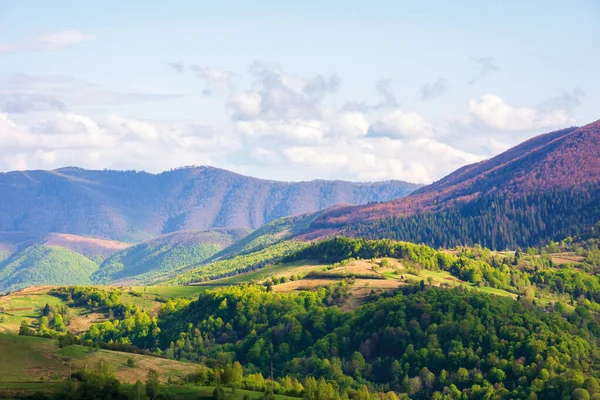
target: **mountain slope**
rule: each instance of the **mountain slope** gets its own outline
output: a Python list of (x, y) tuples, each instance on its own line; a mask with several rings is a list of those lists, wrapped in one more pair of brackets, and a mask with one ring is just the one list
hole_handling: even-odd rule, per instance
[(338, 209), (327, 213), (315, 220), (305, 238), (316, 237), (337, 233), (373, 238), (384, 237), (421, 242), (437, 246), (448, 246), (478, 243), (494, 248), (525, 246), (559, 239), (580, 233), (600, 219), (600, 121), (578, 128), (571, 128), (539, 136), (523, 143), (489, 160), (464, 167), (435, 183), (419, 190), (405, 198), (385, 203)]
[(33, 245), (15, 253), (0, 264), (0, 292), (11, 291), (34, 285), (58, 285), (91, 284), (90, 276), (98, 267), (94, 262), (79, 254), (65, 248), (45, 245)]
[(405, 196), (420, 186), (398, 181), (370, 183), (355, 183), (338, 181), (280, 182), (257, 179), (210, 167), (195, 167), (154, 174), (131, 171), (93, 171), (76, 168), (66, 168), (50, 171), (29, 171), (0, 173), (0, 231), (23, 231), (38, 234), (58, 232), (128, 241), (140, 241), (163, 234), (183, 230), (207, 230), (213, 228), (257, 228), (278, 218), (320, 210), (339, 203), (360, 204), (377, 201), (385, 201)]
[(317, 218), (329, 210), (335, 209), (335, 206), (326, 210), (294, 216), (281, 218), (271, 222), (265, 225), (221, 251), (204, 262), (206, 263), (213, 262), (222, 259), (227, 259), (232, 257), (254, 252), (290, 238), (303, 232), (310, 227), (310, 224)]
[(44, 237), (42, 243), (49, 246), (62, 247), (82, 255), (98, 263), (101, 262), (110, 256), (131, 246), (133, 244), (111, 240), (67, 234), (55, 233), (50, 233)]
[(198, 264), (247, 235), (248, 231), (241, 229), (237, 230), (213, 230), (200, 232), (196, 231), (184, 231), (167, 234), (126, 249), (108, 258), (93, 275), (92, 279), (96, 282), (106, 283), (117, 281), (142, 281), (160, 274), (165, 274), (190, 264)]

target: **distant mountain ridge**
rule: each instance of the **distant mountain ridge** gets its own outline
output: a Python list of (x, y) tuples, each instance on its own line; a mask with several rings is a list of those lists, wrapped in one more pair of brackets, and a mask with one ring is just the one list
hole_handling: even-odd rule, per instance
[(389, 238), (419, 242), (437, 246), (471, 245), (477, 243), (494, 248), (500, 248), (533, 245), (581, 233), (600, 219), (600, 120), (579, 128), (573, 127), (535, 137), (491, 159), (463, 167), (439, 181), (418, 190), (407, 197), (383, 203), (345, 207), (330, 211), (315, 219), (302, 238), (307, 239), (337, 234), (371, 238)]
[(208, 230), (214, 228), (257, 228), (278, 218), (317, 211), (340, 203), (353, 204), (387, 201), (404, 196), (419, 188), (420, 185), (397, 181), (362, 183), (338, 181), (281, 182), (258, 179), (211, 167), (191, 167), (155, 174), (131, 171), (98, 171), (70, 167), (49, 171), (20, 171), (0, 173), (0, 231), (17, 231), (41, 234), (56, 232), (133, 242), (137, 242), (168, 233), (185, 230)]

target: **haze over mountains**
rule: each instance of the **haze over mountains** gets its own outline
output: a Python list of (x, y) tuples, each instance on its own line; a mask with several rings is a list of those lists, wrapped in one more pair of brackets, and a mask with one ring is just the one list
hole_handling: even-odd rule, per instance
[(51, 171), (19, 171), (0, 174), (0, 231), (19, 231), (40, 234), (58, 232), (136, 242), (168, 233), (184, 230), (207, 230), (213, 228), (246, 228), (255, 229), (278, 218), (317, 211), (340, 203), (357, 204), (392, 200), (404, 196), (417, 189), (420, 185), (397, 181), (358, 183), (339, 181), (281, 182), (251, 178), (220, 169), (208, 167), (184, 168), (158, 174), (129, 171), (94, 171), (70, 167)]
[(13, 290), (32, 285), (55, 284), (87, 284), (146, 280), (160, 274), (167, 275), (189, 264), (198, 264), (234, 244), (253, 230), (278, 218), (314, 212), (339, 204), (360, 204), (390, 200), (407, 195), (421, 185), (397, 181), (358, 183), (340, 181), (278, 182), (248, 177), (212, 167), (191, 167), (157, 174), (128, 171), (94, 171), (75, 168), (65, 168), (53, 171), (25, 171), (0, 174), (0, 189), (3, 195), (0, 199), (0, 291)]

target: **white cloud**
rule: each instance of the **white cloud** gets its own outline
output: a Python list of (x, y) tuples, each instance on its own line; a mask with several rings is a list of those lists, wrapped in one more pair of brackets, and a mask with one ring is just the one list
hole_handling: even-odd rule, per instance
[(77, 44), (94, 40), (95, 36), (77, 31), (71, 30), (50, 33), (35, 37), (11, 43), (0, 43), (0, 53), (42, 52), (63, 50), (71, 47)]
[(261, 96), (255, 92), (238, 92), (240, 93), (235, 93), (230, 96), (227, 102), (227, 106), (233, 118), (239, 120), (248, 120), (257, 118), (260, 114), (261, 110)]
[[(98, 117), (75, 109), (73, 105), (113, 103), (129, 96), (105, 91), (88, 82), (62, 77), (35, 77), (21, 76), (0, 88), (0, 107), (4, 96), (8, 97), (15, 93), (39, 96), (25, 99), (24, 103), (35, 100), (34, 107), (16, 106), (0, 119), (0, 169), (54, 168), (66, 165), (76, 165), (87, 168), (114, 168), (159, 171), (188, 164), (207, 164), (273, 179), (334, 179), (367, 180), (399, 179), (416, 182), (430, 182), (466, 164), (479, 160), (478, 152), (471, 152), (448, 141), (444, 128), (433, 124), (414, 111), (401, 110), (387, 80), (379, 81), (378, 88), (381, 98), (378, 104), (364, 108), (333, 107), (326, 97), (341, 84), (336, 74), (305, 77), (288, 73), (278, 67), (256, 64), (250, 70), (252, 82), (245, 88), (232, 88), (229, 76), (210, 68), (201, 71), (211, 89), (227, 92), (224, 101), (230, 119), (218, 127), (209, 127), (194, 121), (155, 122), (111, 114)], [(386, 114), (375, 117), (369, 114), (376, 109), (388, 109)], [(60, 101), (63, 106), (53, 108), (47, 105), (50, 99)]]
[(415, 112), (405, 112), (398, 110), (386, 115), (370, 127), (369, 132), (369, 136), (379, 136), (397, 138), (414, 138), (433, 137), (435, 133), (433, 125), (428, 122)]
[(479, 99), (471, 99), (468, 103), (468, 111), (473, 119), (484, 124), (493, 129), (511, 131), (524, 131), (542, 128), (553, 128), (562, 127), (573, 124), (574, 120), (569, 116), (565, 110), (553, 110), (545, 113), (533, 108), (525, 107), (515, 107), (505, 103), (503, 99), (496, 95), (488, 94)]
[(104, 168), (141, 169), (159, 171), (183, 165), (224, 163), (225, 154), (239, 149), (238, 141), (226, 134), (217, 134), (209, 128), (195, 123), (153, 123), (116, 116), (109, 116), (98, 121), (84, 115), (69, 113), (60, 113), (37, 121), (33, 121), (27, 126), (16, 123), (5, 114), (0, 114), (0, 147), (3, 151), (0, 160), (0, 169), (5, 170), (16, 169), (53, 168), (69, 165), (75, 165), (88, 168)]
[(318, 147), (298, 146), (283, 149), (282, 154), (292, 168), (303, 168), (325, 178), (333, 179), (338, 178), (366, 180), (374, 180), (397, 179), (415, 182), (430, 182), (441, 177), (437, 174), (451, 172), (459, 165), (479, 161), (480, 157), (455, 149), (448, 145), (440, 143), (432, 139), (420, 139), (408, 141), (403, 141), (387, 138), (369, 138), (352, 142), (333, 144)]
[(279, 141), (294, 142), (306, 142), (313, 143), (320, 142), (325, 136), (327, 127), (324, 122), (317, 120), (307, 120), (297, 119), (295, 120), (280, 120), (270, 121), (264, 120), (238, 121), (236, 124), (237, 131), (249, 139), (256, 139), (265, 137), (269, 137)]

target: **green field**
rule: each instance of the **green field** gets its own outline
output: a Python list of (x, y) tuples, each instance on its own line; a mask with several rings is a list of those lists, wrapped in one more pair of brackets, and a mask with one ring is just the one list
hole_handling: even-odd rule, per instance
[[(93, 366), (101, 359), (107, 361), (115, 371), (117, 378), (126, 383), (133, 383), (139, 379), (144, 379), (149, 369), (153, 368), (160, 372), (161, 379), (166, 382), (168, 378), (181, 379), (188, 373), (192, 372), (197, 368), (195, 364), (142, 355), (133, 354), (104, 350), (89, 352), (88, 348), (83, 346), (70, 346), (66, 348), (59, 348), (56, 340), (37, 337), (0, 334), (0, 353), (3, 359), (11, 360), (11, 363), (0, 362), (0, 386), (22, 382), (37, 382), (51, 380), (62, 380), (68, 376), (69, 366), (69, 357), (71, 357), (73, 371), (83, 368), (84, 365)], [(136, 368), (127, 367), (127, 361), (131, 356), (136, 362)]]
[[(48, 294), (48, 289), (43, 289), (38, 291), (29, 291), (10, 294), (12, 295), (0, 297), (0, 309), (4, 309), (4, 314), (1, 314), (4, 318), (6, 322), (0, 323), (0, 333), (14, 332), (18, 330), (21, 323), (24, 320), (30, 324), (38, 319), (41, 315), (42, 308), (47, 304), (54, 306), (64, 303), (61, 298)], [(76, 308), (72, 310), (75, 315), (82, 314), (85, 310)]]
[(188, 287), (209, 287), (228, 286), (253, 282), (260, 282), (270, 277), (289, 277), (293, 275), (298, 275), (302, 276), (311, 271), (328, 266), (327, 265), (305, 260), (293, 262), (272, 265), (247, 273), (202, 283), (199, 283)]
[[(166, 385), (167, 381), (171, 379), (176, 382), (181, 382), (187, 374), (194, 372), (198, 368), (197, 364), (182, 362), (149, 356), (102, 350), (89, 353), (87, 346), (71, 346), (59, 349), (57, 340), (35, 337), (0, 334), (0, 354), (3, 360), (10, 360), (10, 363), (0, 361), (0, 398), (15, 397), (34, 392), (53, 392), (60, 390), (69, 372), (69, 356), (72, 360), (72, 371), (78, 371), (86, 366), (93, 367), (101, 359), (107, 362), (115, 372), (116, 377), (122, 382), (121, 390), (125, 393), (130, 392), (134, 382), (138, 380), (144, 381), (150, 368), (158, 370), (162, 385), (161, 392), (170, 393), (184, 399), (212, 398), (213, 387), (198, 387), (191, 385)], [(243, 399), (246, 394), (253, 399), (263, 398), (263, 393), (241, 390), (231, 393), (231, 389), (225, 388), (228, 399)], [(129, 357), (135, 360), (135, 367), (130, 367), (126, 364)], [(291, 397), (276, 395), (277, 400), (293, 399)]]

